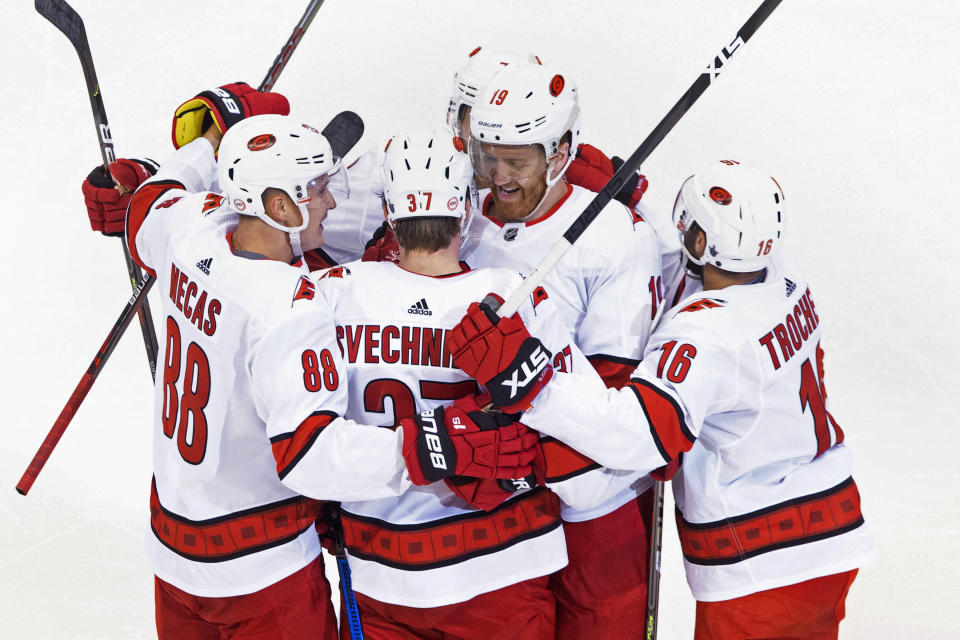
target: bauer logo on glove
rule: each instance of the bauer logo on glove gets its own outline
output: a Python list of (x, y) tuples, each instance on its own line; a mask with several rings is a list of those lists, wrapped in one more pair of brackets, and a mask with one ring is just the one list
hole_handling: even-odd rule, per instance
[(422, 412), (413, 418), (400, 420), (403, 433), (402, 453), (412, 482), (417, 485), (424, 485), (456, 475), (477, 478), (507, 479), (528, 476), (533, 470), (531, 465), (539, 453), (539, 436), (507, 414), (483, 412), (473, 395), (458, 399), (451, 405)]
[[(435, 411), (431, 410), (420, 413), (420, 425), (426, 446), (426, 450), (424, 452), (429, 454), (429, 461), (434, 469), (446, 471), (448, 467), (444, 455), (444, 444), (441, 442), (440, 431), (437, 423)], [(459, 424), (459, 419), (454, 417), (454, 424)]]

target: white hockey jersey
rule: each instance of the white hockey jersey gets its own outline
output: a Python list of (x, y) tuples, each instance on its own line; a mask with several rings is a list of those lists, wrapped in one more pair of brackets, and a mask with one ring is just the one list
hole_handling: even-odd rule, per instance
[(350, 197), (345, 200), (338, 200), (335, 208), (329, 212), (324, 222), (324, 245), (316, 250), (330, 265), (341, 264), (360, 259), (366, 243), (384, 221), (381, 203), (382, 187), (382, 178), (381, 169), (383, 152), (376, 147), (365, 152), (354, 162), (346, 168), (350, 187)]
[[(873, 540), (860, 510), (860, 497), (851, 475), (851, 456), (827, 404), (818, 314), (805, 279), (784, 259), (768, 269), (764, 282), (704, 292), (687, 298), (668, 312), (648, 345), (644, 359), (627, 388), (613, 392), (561, 376), (550, 383), (523, 418), (526, 424), (564, 440), (606, 465), (650, 471), (685, 451), (680, 472), (673, 480), (678, 523), (688, 582), (695, 598), (704, 601), (725, 600), (862, 566), (874, 556)], [(597, 442), (578, 422), (588, 417), (606, 424), (606, 440)]]
[[(441, 483), (409, 487), (398, 496), (361, 495), (342, 501), (342, 517), (355, 590), (378, 600), (412, 607), (432, 607), (461, 602), (477, 595), (558, 570), (567, 563), (556, 495), (542, 488), (518, 494), (491, 512), (477, 511)], [(337, 336), (346, 364), (350, 395), (346, 417), (357, 423), (381, 425), (387, 435), (402, 419), (476, 391), (476, 383), (454, 365), (446, 344), (448, 333), (460, 321), (468, 305), (492, 291), (512, 291), (522, 280), (517, 274), (503, 269), (468, 270), (438, 278), (412, 273), (391, 262), (355, 262), (318, 273), (317, 293), (334, 311)], [(550, 295), (542, 287), (519, 310), (528, 327), (537, 328), (547, 348), (566, 357), (569, 365), (600, 382), (558, 318)], [(549, 486), (569, 501), (587, 507), (606, 499), (617, 487), (610, 488), (608, 480), (583, 477)], [(363, 469), (346, 470), (345, 482), (363, 474)]]
[[(661, 301), (659, 248), (653, 230), (623, 205), (614, 201), (609, 203), (545, 279), (545, 285), (557, 299), (559, 311), (577, 345), (609, 384), (622, 385), (639, 362), (649, 335), (651, 324)], [(581, 187), (566, 185), (567, 192), (563, 199), (543, 217), (524, 223), (503, 223), (487, 215), (491, 198), (488, 191), (483, 201), (482, 214), (473, 216), (461, 255), (472, 267), (506, 267), (528, 275), (596, 195)], [(563, 505), (563, 519), (571, 522), (588, 520), (610, 513), (652, 486), (652, 480), (641, 473), (619, 473), (617, 479), (623, 489), (607, 503), (586, 511)], [(568, 464), (549, 474), (567, 477), (586, 472), (600, 472), (599, 465), (558, 442), (552, 442), (552, 459), (568, 459)], [(588, 423), (599, 437), (606, 431), (602, 421), (591, 419)], [(554, 361), (555, 370), (564, 371), (563, 362)]]
[(671, 218), (670, 212), (664, 213), (654, 209), (641, 200), (633, 208), (634, 213), (647, 223), (654, 230), (660, 249), (662, 280), (662, 297), (667, 309), (673, 306), (682, 298), (700, 289), (698, 280), (692, 278), (685, 268), (686, 260), (681, 248), (678, 231)]
[(153, 450), (154, 476), (151, 498), (151, 528), (145, 543), (157, 577), (193, 595), (215, 597), (246, 594), (273, 584), (309, 564), (321, 551), (313, 525), (316, 502), (300, 496), (280, 481), (307, 439), (345, 409), (345, 394), (340, 393), (339, 355), (330, 311), (315, 299), (315, 288), (304, 267), (234, 255), (229, 239), (237, 219), (220, 208), (221, 196), (201, 191), (212, 183), (216, 167), (211, 146), (202, 137), (179, 149), (135, 195), (128, 216), (129, 247), (136, 260), (156, 277), (162, 305), (162, 362), (156, 376)]

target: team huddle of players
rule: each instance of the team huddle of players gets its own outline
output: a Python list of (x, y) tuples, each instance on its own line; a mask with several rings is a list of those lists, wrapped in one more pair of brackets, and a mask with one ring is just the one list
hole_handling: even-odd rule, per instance
[[(697, 602), (696, 638), (835, 638), (855, 572), (874, 555), (842, 430), (828, 410), (819, 320), (810, 287), (782, 250), (785, 196), (776, 180), (730, 159), (711, 164), (682, 183), (671, 215), (650, 211), (641, 200), (647, 179), (639, 174), (602, 212), (512, 316), (500, 318), (485, 297), (508, 298), (613, 174), (616, 162), (580, 140), (580, 108), (574, 79), (534, 57), (476, 48), (456, 76), (445, 128), (394, 136), (346, 167), (341, 160), (360, 136), (292, 119), (286, 99), (238, 83), (203, 92), (176, 109), (173, 154), (161, 167), (126, 159), (110, 165), (116, 185), (95, 168), (83, 186), (94, 230), (124, 233), (135, 261), (158, 279), (163, 311), (163, 362), (155, 386), (154, 469), (147, 550), (155, 573), (157, 630), (160, 638), (350, 638), (345, 619), (339, 633), (320, 548), (330, 526), (340, 531), (349, 560), (365, 638), (643, 638), (654, 477), (672, 482), (688, 583)], [(336, 522), (323, 515), (326, 502), (340, 502)]]

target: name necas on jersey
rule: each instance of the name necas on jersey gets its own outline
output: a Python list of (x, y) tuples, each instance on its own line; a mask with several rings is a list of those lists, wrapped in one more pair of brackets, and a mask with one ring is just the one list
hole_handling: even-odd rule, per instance
[(200, 139), (182, 147), (133, 198), (128, 216), (128, 242), (134, 259), (157, 276), (162, 305), (162, 367), (156, 375), (150, 532), (146, 548), (157, 577), (196, 596), (220, 597), (250, 593), (274, 583), (308, 565), (321, 551), (314, 529), (316, 501), (304, 497), (282, 481), (308, 451), (316, 435), (346, 407), (336, 368), (339, 357), (330, 311), (312, 296), (305, 268), (271, 260), (254, 260), (234, 254), (229, 237), (238, 220), (221, 207), (222, 197), (202, 190), (210, 186), (216, 166), (210, 144)]

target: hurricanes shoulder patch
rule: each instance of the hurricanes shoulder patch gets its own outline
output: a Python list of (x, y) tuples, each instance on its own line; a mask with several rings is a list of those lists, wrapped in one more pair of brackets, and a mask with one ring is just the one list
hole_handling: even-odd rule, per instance
[(677, 313), (688, 312), (693, 312), (708, 309), (724, 307), (725, 301), (716, 299), (706, 298), (697, 300), (687, 305)]
[(306, 275), (302, 275), (299, 279), (295, 290), (291, 305), (298, 300), (303, 299), (312, 300), (315, 296), (316, 292), (316, 288), (313, 282)]

